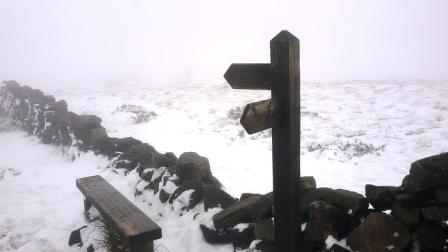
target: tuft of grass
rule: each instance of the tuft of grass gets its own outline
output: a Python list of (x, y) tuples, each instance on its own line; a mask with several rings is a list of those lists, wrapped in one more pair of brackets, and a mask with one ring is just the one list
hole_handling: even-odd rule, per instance
[(120, 252), (130, 252), (130, 249), (126, 241), (118, 234), (110, 223), (102, 217), (98, 211), (92, 206), (89, 211), (85, 212), (85, 216), (88, 221), (93, 227), (92, 233), (88, 236), (88, 242), (92, 241), (95, 251)]
[(380, 155), (381, 152), (383, 152), (386, 146), (385, 144), (376, 146), (372, 144), (363, 142), (358, 140), (351, 142), (343, 142), (339, 141), (335, 142), (321, 144), (319, 143), (313, 143), (309, 144), (306, 148), (309, 152), (313, 152), (317, 151), (321, 153), (325, 151), (330, 151), (337, 152), (339, 151), (343, 153), (350, 159), (354, 157), (360, 157), (365, 155), (372, 154)]
[(156, 112), (146, 110), (141, 106), (130, 104), (122, 104), (121, 106), (116, 108), (117, 113), (118, 112), (128, 112), (133, 114), (131, 119), (133, 119), (135, 124), (144, 123), (149, 122), (149, 121), (154, 119), (158, 116)]

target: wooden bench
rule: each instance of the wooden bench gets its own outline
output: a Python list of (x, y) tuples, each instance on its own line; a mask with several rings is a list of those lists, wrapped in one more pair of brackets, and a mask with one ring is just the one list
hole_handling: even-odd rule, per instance
[(131, 202), (100, 176), (92, 176), (90, 177), (80, 178), (76, 180), (76, 185), (85, 197), (85, 209), (87, 212), (92, 204), (107, 222), (108, 222), (127, 244), (131, 252), (154, 252), (153, 241), (162, 237), (161, 228)]

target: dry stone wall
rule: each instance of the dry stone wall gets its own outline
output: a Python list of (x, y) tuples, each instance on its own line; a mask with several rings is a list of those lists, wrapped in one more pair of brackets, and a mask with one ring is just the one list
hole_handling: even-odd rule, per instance
[[(41, 91), (26, 86), (22, 87), (14, 81), (6, 81), (0, 88), (0, 112), (7, 113), (13, 122), (27, 132), (40, 138), (43, 143), (65, 146), (75, 146), (84, 151), (91, 151), (109, 157), (113, 162), (114, 167), (129, 170), (137, 169), (142, 180), (149, 182), (144, 189), (136, 190), (136, 194), (140, 194), (144, 190), (149, 190), (159, 197), (160, 201), (170, 205), (185, 191), (192, 191), (189, 202), (185, 204), (183, 211), (188, 211), (199, 203), (204, 202), (204, 211), (220, 206), (223, 210), (213, 216), (213, 227), (202, 225), (200, 227), (206, 241), (213, 244), (232, 243), (236, 249), (244, 249), (264, 251), (276, 251), (274, 245), (273, 194), (243, 194), (239, 199), (235, 199), (223, 190), (218, 180), (212, 175), (208, 159), (192, 152), (183, 153), (178, 159), (173, 153), (160, 153), (150, 145), (133, 138), (110, 138), (101, 123), (101, 119), (93, 115), (78, 115), (68, 110), (66, 102), (45, 94)], [(419, 160), (411, 164), (411, 169), (400, 186), (385, 186), (365, 185), (365, 196), (354, 192), (341, 189), (317, 188), (313, 177), (303, 177), (297, 180), (299, 184), (301, 208), (298, 214), (302, 217), (301, 236), (296, 238), (303, 241), (303, 251), (447, 251), (448, 229), (448, 152)]]

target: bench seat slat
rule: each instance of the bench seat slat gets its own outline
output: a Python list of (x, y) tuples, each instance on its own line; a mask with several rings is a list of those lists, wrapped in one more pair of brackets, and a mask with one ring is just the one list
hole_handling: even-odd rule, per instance
[(76, 179), (76, 185), (90, 203), (100, 212), (103, 217), (107, 219), (128, 242), (132, 245), (132, 243), (159, 239), (162, 235), (161, 228), (131, 202), (100, 176), (94, 176)]

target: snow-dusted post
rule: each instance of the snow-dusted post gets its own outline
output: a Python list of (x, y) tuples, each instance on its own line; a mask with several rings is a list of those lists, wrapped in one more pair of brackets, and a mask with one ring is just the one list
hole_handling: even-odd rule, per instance
[(294, 252), (299, 251), (301, 242), (300, 227), (301, 222), (300, 218), (299, 191), (300, 167), (299, 143), (300, 139), (300, 87), (299, 40), (293, 35), (287, 31), (282, 31), (270, 41), (271, 64), (232, 64), (227, 71), (224, 76), (232, 88), (239, 89), (271, 90), (271, 99), (248, 104), (245, 109), (241, 118), (241, 123), (249, 135), (272, 127), (273, 188), (274, 200), (274, 224), (276, 248), (280, 252)]

